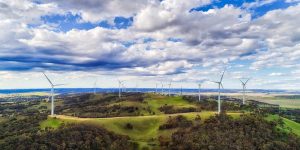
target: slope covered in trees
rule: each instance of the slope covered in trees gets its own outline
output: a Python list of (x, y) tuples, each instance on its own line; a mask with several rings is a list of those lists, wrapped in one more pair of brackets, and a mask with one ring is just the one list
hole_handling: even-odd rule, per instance
[(229, 116), (225, 114), (221, 114), (209, 118), (202, 123), (196, 125), (189, 128), (180, 128), (177, 132), (173, 133), (169, 141), (161, 141), (161, 146), (165, 147), (165, 149), (188, 150), (208, 149), (223, 150), (246, 149), (268, 149), (289, 150), (300, 149), (300, 139), (296, 135), (285, 132), (275, 127), (277, 125), (281, 125), (282, 122), (270, 122), (265, 120), (262, 116), (254, 114), (248, 115), (243, 115), (238, 119), (234, 119)]
[(58, 129), (54, 131), (49, 130), (44, 133), (36, 134), (32, 134), (28, 136), (20, 136), (14, 140), (8, 139), (4, 143), (0, 145), (3, 149), (12, 150), (41, 149), (49, 150), (58, 149), (94, 149), (109, 150), (124, 149), (122, 150), (130, 149), (131, 147), (128, 136), (117, 135), (111, 132), (109, 132), (104, 129), (97, 126), (82, 124), (72, 124), (70, 125), (62, 126)]

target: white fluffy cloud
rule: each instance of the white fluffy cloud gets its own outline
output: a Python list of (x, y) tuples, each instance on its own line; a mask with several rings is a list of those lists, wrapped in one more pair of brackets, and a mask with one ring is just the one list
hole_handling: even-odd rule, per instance
[[(21, 1), (0, 1), (0, 58), (3, 64), (0, 70), (46, 70), (101, 71), (113, 74), (115, 70), (120, 74), (126, 74), (140, 76), (152, 76), (171, 75), (177, 81), (186, 78), (195, 81), (202, 76), (221, 71), (226, 63), (242, 60), (249, 60), (251, 69), (259, 69), (271, 67), (282, 67), (291, 68), (299, 67), (300, 57), (300, 30), (299, 25), (300, 19), (299, 4), (287, 8), (271, 11), (260, 17), (253, 20), (247, 9), (238, 8), (231, 5), (226, 5), (221, 8), (214, 8), (207, 11), (191, 11), (192, 8), (209, 4), (211, 0), (188, 0), (184, 1), (168, 0), (161, 1), (151, 0), (144, 1), (140, 0), (133, 1), (81, 1), (77, 0), (63, 1), (43, 1), (39, 3), (27, 0)], [(110, 21), (117, 16), (133, 17), (133, 25), (127, 28), (118, 30), (99, 27), (84, 30), (74, 29), (64, 32), (57, 31), (54, 24), (50, 27), (42, 21), (41, 16), (57, 14), (63, 15), (70, 12), (81, 16), (79, 22), (88, 22), (97, 23), (104, 20)], [(258, 1), (254, 3), (246, 4), (242, 7), (258, 7), (275, 1)], [(231, 74), (233, 79), (239, 77), (240, 73), (236, 72)], [(195, 73), (200, 69), (204, 72), (199, 74)], [(250, 66), (239, 64), (244, 68)], [(212, 72), (211, 67), (215, 68)], [(277, 76), (274, 74), (269, 76)]]

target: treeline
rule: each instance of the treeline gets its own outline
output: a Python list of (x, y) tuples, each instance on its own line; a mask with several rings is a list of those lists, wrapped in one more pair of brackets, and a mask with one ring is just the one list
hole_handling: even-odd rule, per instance
[(169, 141), (164, 138), (159, 138), (161, 146), (165, 149), (176, 150), (197, 150), (201, 149), (220, 150), (220, 149), (225, 150), (252, 149), (267, 149), (290, 150), (295, 150), (300, 149), (300, 139), (296, 135), (279, 130), (279, 129), (275, 126), (283, 122), (269, 122), (265, 120), (262, 116), (253, 114), (249, 115), (243, 115), (238, 119), (234, 119), (226, 114), (222, 114), (211, 117), (203, 122), (192, 126), (189, 128), (179, 128), (177, 132), (173, 133)]
[(29, 116), (36, 112), (37, 111), (42, 112), (46, 110), (48, 108), (38, 108), (40, 109), (29, 108), (35, 105), (38, 105), (42, 102), (40, 101), (31, 101), (27, 102), (19, 102), (9, 103), (1, 104), (0, 107), (0, 112), (1, 116), (6, 117), (12, 117), (14, 114), (15, 116), (20, 114), (22, 115)]
[[(194, 96), (183, 96), (183, 99), (189, 102), (197, 102), (197, 103), (199, 106), (200, 110), (204, 110), (215, 111), (217, 109), (218, 103), (216, 100), (216, 96), (207, 96), (203, 95), (200, 102), (198, 101), (198, 97)], [(221, 104), (222, 110), (227, 111), (238, 111), (242, 109), (244, 109), (245, 106), (240, 105), (240, 104), (239, 100), (233, 99), (235, 100), (231, 100), (229, 99), (228, 98), (226, 99), (231, 101), (228, 101), (222, 100), (222, 106)]]
[(160, 111), (165, 113), (166, 114), (170, 114), (181, 113), (194, 112), (198, 112), (202, 111), (198, 108), (192, 107), (175, 107), (172, 105), (168, 105), (164, 104), (166, 105), (160, 107), (159, 109)]
[(37, 134), (33, 134), (29, 136), (20, 135), (18, 138), (6, 140), (5, 142), (0, 145), (1, 148), (7, 150), (24, 150), (33, 149), (48, 150), (52, 150), (56, 149), (63, 150), (71, 149), (74, 150), (78, 149), (83, 150), (81, 149), (92, 150), (118, 150), (116, 149), (128, 150), (132, 147), (128, 137), (126, 136), (117, 135), (102, 128), (96, 126), (83, 124), (68, 124), (70, 125), (62, 126), (56, 130), (50, 130), (43, 133)]

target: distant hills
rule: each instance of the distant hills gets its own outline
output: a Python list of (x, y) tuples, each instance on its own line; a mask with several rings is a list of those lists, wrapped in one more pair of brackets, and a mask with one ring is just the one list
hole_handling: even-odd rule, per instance
[[(300, 94), (300, 90), (279, 90), (271, 89), (273, 90), (261, 89), (248, 89), (247, 92), (250, 93), (255, 93), (284, 94)], [(23, 93), (44, 92), (48, 92), (51, 90), (47, 88), (42, 88), (40, 89), (0, 89), (0, 94), (10, 94)], [(55, 92), (60, 94), (75, 93), (92, 93), (94, 90), (94, 88), (59, 88), (55, 89)], [(127, 88), (126, 91), (129, 92), (137, 92), (135, 91), (142, 92), (155, 92), (155, 88)], [(96, 91), (101, 93), (112, 92), (118, 92), (119, 88), (97, 88)], [(222, 92), (227, 93), (240, 93), (242, 89), (222, 89)], [(199, 89), (182, 89), (183, 94), (192, 93), (197, 93)], [(181, 89), (179, 88), (171, 88), (171, 93), (175, 94), (179, 94)], [(207, 93), (208, 92), (217, 92), (217, 89), (201, 89), (201, 92)], [(169, 90), (165, 87), (164, 91), (165, 93)], [(158, 91), (161, 92), (161, 88), (158, 88)]]

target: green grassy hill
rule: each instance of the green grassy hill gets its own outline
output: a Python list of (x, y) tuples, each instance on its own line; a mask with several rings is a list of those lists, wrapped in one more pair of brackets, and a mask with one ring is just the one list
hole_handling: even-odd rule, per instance
[[(288, 132), (292, 132), (299, 136), (300, 136), (300, 124), (291, 120), (281, 117), (282, 118), (284, 123), (284, 127), (282, 128), (283, 127), (278, 127), (282, 129), (283, 129), (283, 130)], [(269, 115), (266, 119), (270, 121), (274, 120), (278, 120), (279, 118), (279, 116), (277, 115)]]
[[(187, 113), (173, 114), (169, 115), (163, 114), (148, 116), (135, 116), (123, 117), (101, 118), (80, 118), (67, 116), (59, 115), (54, 118), (50, 117), (46, 120), (40, 123), (42, 129), (49, 127), (56, 128), (63, 123), (82, 123), (95, 124), (105, 128), (110, 131), (112, 131), (118, 134), (125, 135), (129, 136), (132, 140), (138, 143), (142, 146), (146, 147), (152, 144), (158, 144), (156, 139), (160, 136), (169, 136), (177, 130), (159, 130), (159, 126), (165, 123), (169, 116), (173, 116), (182, 115), (187, 117), (188, 119), (193, 120), (198, 114), (204, 120), (209, 117), (215, 115), (215, 112), (190, 112), (192, 113)], [(235, 118), (239, 117), (240, 113), (227, 113)], [(126, 128), (126, 124), (130, 123), (134, 127), (131, 129)]]
[[(176, 109), (185, 108), (200, 108), (201, 105), (207, 105), (193, 101), (190, 102), (186, 100), (179, 96), (169, 97), (160, 95), (150, 94), (145, 94), (142, 101), (140, 100), (127, 100), (125, 96), (121, 100), (115, 99), (111, 99), (104, 103), (100, 101), (102, 100), (97, 95), (87, 102), (83, 101), (79, 103), (85, 107), (85, 108), (89, 108), (91, 104), (99, 106), (103, 103), (107, 107), (121, 106), (122, 107), (134, 107), (138, 108), (138, 113), (132, 114), (129, 116), (115, 116), (104, 118), (88, 118), (72, 117), (67, 114), (69, 113), (55, 116), (57, 117), (48, 117), (48, 119), (40, 123), (40, 128), (44, 129), (48, 127), (56, 129), (62, 124), (71, 123), (80, 123), (91, 124), (103, 127), (108, 130), (118, 134), (125, 135), (129, 136), (131, 140), (137, 143), (141, 149), (143, 147), (155, 148), (159, 149), (159, 144), (158, 140), (160, 137), (169, 138), (173, 133), (177, 131), (177, 128), (164, 130), (159, 130), (160, 126), (166, 123), (169, 117), (174, 117), (180, 115), (184, 116), (195, 123), (195, 118), (198, 114), (200, 116), (202, 121), (216, 114), (216, 112), (212, 111), (192, 112), (184, 113), (166, 114), (159, 109), (164, 106), (171, 106)], [(300, 125), (297, 123), (290, 120), (284, 118), (283, 120), (285, 124), (284, 130), (286, 131), (290, 128), (295, 134), (300, 135)], [(228, 112), (226, 113), (234, 118), (239, 118), (240, 114), (239, 112), (233, 113)], [(279, 117), (275, 115), (272, 115), (267, 118), (269, 120), (274, 120)], [(72, 111), (74, 111), (82, 109), (74, 103), (72, 106), (79, 107)], [(96, 107), (93, 109), (100, 109), (104, 106), (100, 107)], [(132, 128), (128, 128), (129, 123)], [(69, 111), (73, 108), (69, 107)], [(61, 103), (63, 109), (63, 104)]]

